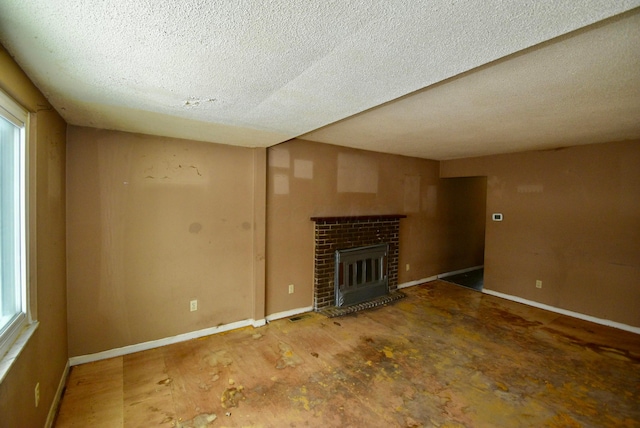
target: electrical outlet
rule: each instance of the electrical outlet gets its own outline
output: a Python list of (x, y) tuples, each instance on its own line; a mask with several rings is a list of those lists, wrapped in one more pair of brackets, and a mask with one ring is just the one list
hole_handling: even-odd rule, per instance
[(288, 287), (288, 292), (289, 294), (293, 294), (294, 292), (294, 284), (289, 284)]
[(198, 301), (196, 300), (191, 300), (190, 303), (190, 312), (197, 311), (198, 307)]
[(408, 271), (410, 270), (410, 264), (407, 263), (405, 267), (405, 270)]
[(39, 383), (37, 383), (35, 387), (34, 393), (35, 397), (35, 407), (37, 407), (39, 406), (40, 394), (40, 390)]
[(535, 286), (537, 287), (535, 288), (540, 288), (538, 289), (542, 288), (542, 281), (540, 280), (536, 280)]

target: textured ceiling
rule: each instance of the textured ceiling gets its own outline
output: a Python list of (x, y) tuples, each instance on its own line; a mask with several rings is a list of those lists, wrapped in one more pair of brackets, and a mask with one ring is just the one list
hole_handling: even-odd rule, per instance
[[(593, 143), (593, 133), (609, 138), (612, 134), (598, 125), (599, 110), (626, 112), (624, 121), (614, 125), (630, 127), (628, 110), (639, 111), (633, 99), (615, 103), (629, 83), (637, 91), (637, 76), (628, 76), (629, 68), (638, 65), (638, 23), (633, 12), (553, 42), (546, 42), (640, 6), (640, 1), (589, 0), (547, 0), (532, 2), (415, 0), (294, 2), (290, 1), (128, 0), (5, 0), (0, 2), (0, 40), (69, 124), (162, 135), (253, 147), (269, 146), (300, 135), (313, 140), (436, 159), (530, 148), (520, 134), (542, 125), (548, 128), (528, 138), (539, 142), (539, 136), (554, 146), (585, 142), (578, 136), (559, 138), (542, 116), (566, 115), (565, 126), (588, 122), (594, 128), (583, 130)], [(573, 102), (565, 98), (605, 77), (602, 87)], [(606, 98), (605, 108), (592, 105), (575, 112), (572, 107), (594, 101)], [(588, 50), (591, 42), (602, 42), (597, 50)], [(606, 91), (613, 84), (616, 97)], [(586, 112), (590, 120), (577, 120)], [(394, 126), (400, 116), (403, 126)]]
[(548, 149), (575, 145), (640, 139), (640, 11), (561, 38), (483, 67), (305, 135), (300, 138), (345, 146), (440, 160), (530, 150)]

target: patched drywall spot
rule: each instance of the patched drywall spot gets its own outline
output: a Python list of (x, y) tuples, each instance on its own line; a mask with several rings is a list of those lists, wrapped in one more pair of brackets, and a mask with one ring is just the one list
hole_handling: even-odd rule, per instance
[(421, 176), (417, 175), (405, 175), (404, 180), (404, 212), (411, 213), (420, 211), (420, 186)]
[(369, 157), (364, 155), (343, 153), (338, 153), (338, 159), (337, 182), (337, 189), (338, 193), (377, 193), (378, 189), (378, 181), (379, 175), (377, 162)]
[(275, 174), (273, 178), (273, 186), (274, 194), (278, 195), (282, 195), (289, 194), (289, 176), (285, 174)]
[(190, 224), (189, 228), (189, 232), (193, 234), (195, 234), (199, 233), (202, 229), (202, 224), (197, 222), (193, 222), (195, 223)]
[(294, 160), (294, 177), (304, 179), (313, 179), (313, 161), (298, 159)]
[(426, 211), (429, 217), (435, 217), (437, 210), (437, 185), (428, 185), (426, 195), (424, 196), (423, 203), (423, 210)]
[(502, 180), (497, 176), (490, 176), (487, 180), (487, 188), (489, 193), (494, 197), (498, 198), (502, 198), (506, 187), (506, 181)]
[(284, 168), (290, 168), (290, 155), (288, 149), (276, 148), (271, 148), (268, 153), (269, 166), (273, 167)]
[(517, 188), (517, 192), (520, 193), (542, 193), (545, 187), (541, 184), (527, 184), (525, 185), (518, 185)]
[(166, 153), (160, 153), (149, 157), (148, 164), (140, 169), (138, 174), (132, 180), (141, 180), (145, 184), (155, 184), (188, 185), (199, 186), (207, 184), (208, 180), (200, 166), (190, 162), (186, 159), (187, 155), (183, 155), (179, 157), (174, 154), (171, 156)]

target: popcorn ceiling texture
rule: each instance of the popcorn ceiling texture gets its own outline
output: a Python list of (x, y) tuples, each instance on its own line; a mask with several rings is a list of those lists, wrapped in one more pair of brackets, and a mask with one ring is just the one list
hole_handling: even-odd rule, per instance
[(108, 0), (98, 1), (64, 0), (51, 1), (21, 0), (0, 3), (0, 40), (70, 124), (187, 138), (252, 147), (269, 146), (295, 137), (543, 42), (639, 6), (640, 1), (587, 0), (583, 2), (548, 0), (534, 2), (414, 0), (378, 1), (311, 1), (165, 0), (151, 1)]

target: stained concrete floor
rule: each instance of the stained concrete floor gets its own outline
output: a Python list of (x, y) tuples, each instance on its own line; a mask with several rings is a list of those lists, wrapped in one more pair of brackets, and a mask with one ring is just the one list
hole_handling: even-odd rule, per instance
[(332, 320), (317, 314), (275, 321), (259, 329), (247, 328), (72, 368), (55, 426), (146, 427), (150, 426), (211, 427), (233, 426), (256, 427), (433, 427), (640, 427), (640, 336), (536, 309), (436, 280), (428, 284), (404, 289), (408, 297), (391, 305)]

